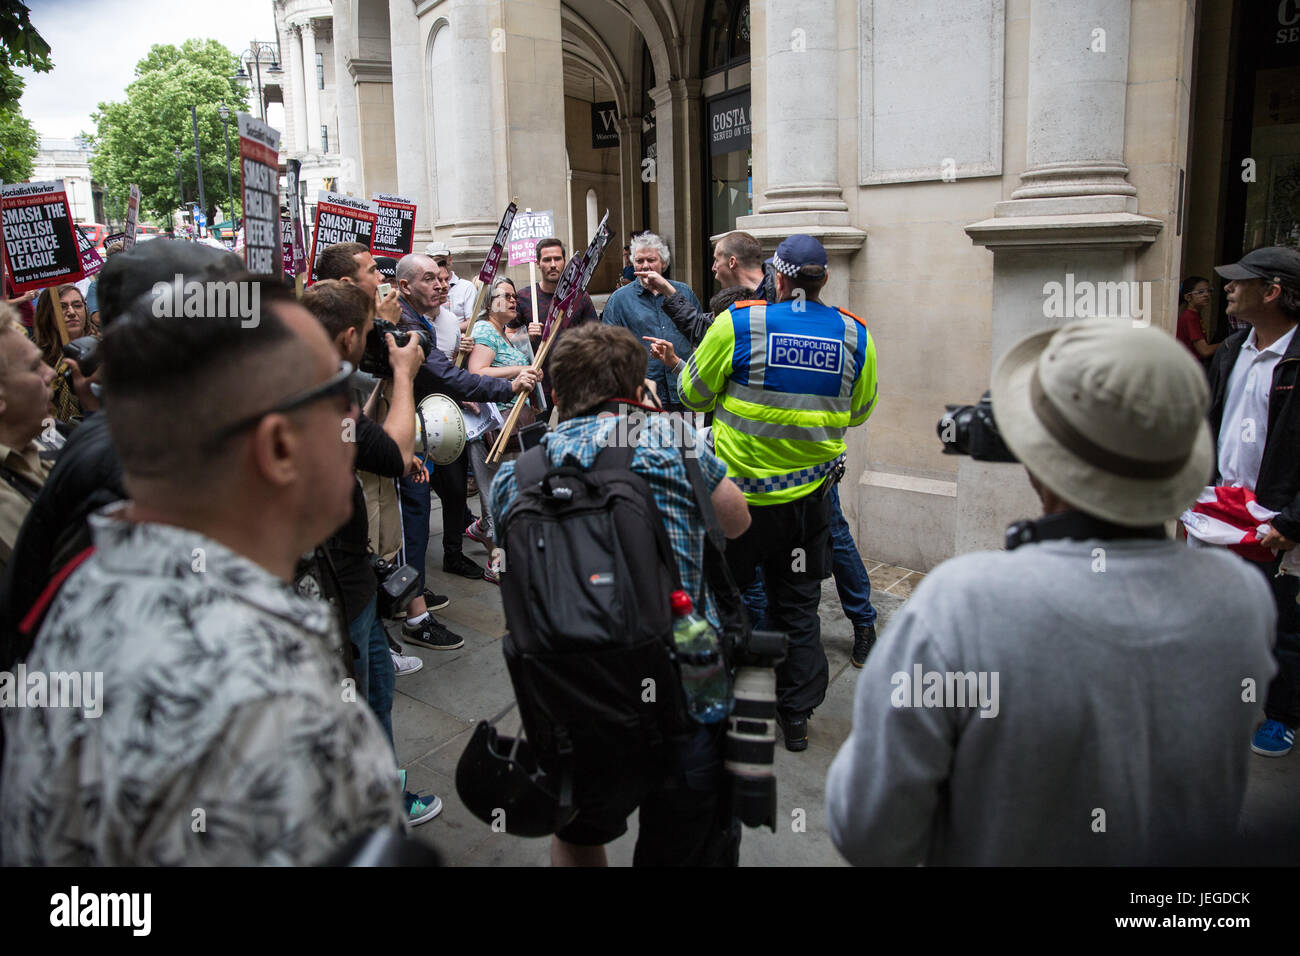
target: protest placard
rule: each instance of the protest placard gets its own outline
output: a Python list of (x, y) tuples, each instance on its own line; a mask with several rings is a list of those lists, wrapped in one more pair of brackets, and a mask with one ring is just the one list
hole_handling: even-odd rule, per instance
[(4, 260), (14, 288), (18, 293), (60, 284), (78, 281), (84, 277), (77, 234), (72, 219), (63, 179), (0, 186), (0, 232), (3, 236)]
[(129, 190), (128, 205), (125, 229), (124, 248), (127, 252), (135, 246), (138, 222), (138, 214), (140, 199), (140, 191), (138, 185), (132, 184)]
[(283, 269), (280, 234), (278, 160), (279, 132), (267, 124), (242, 111), (238, 116), (245, 261), (249, 271), (258, 274), (281, 276)]
[(284, 218), (280, 220), (281, 232), (281, 242), (283, 269), (286, 279), (294, 278), (297, 274), (294, 259), (293, 224), (290, 219)]
[(103, 267), (105, 260), (99, 253), (89, 236), (80, 226), (75, 226), (78, 240), (78, 250), (84, 279), (97, 274)]
[(554, 221), (553, 210), (536, 211), (525, 211), (517, 214), (512, 222), (508, 242), (508, 266), (536, 262), (536, 243), (541, 239), (554, 236)]
[(372, 254), (401, 257), (413, 252), (416, 206), (415, 200), (398, 196), (377, 193), (372, 196), (379, 208), (371, 249)]
[(304, 272), (306, 264), (306, 249), (303, 234), (303, 217), (300, 196), (300, 184), (301, 160), (289, 158), (286, 162), (286, 199), (289, 213), (290, 231), (292, 247), (292, 275), (297, 276)]
[(317, 280), (317, 267), (320, 254), (331, 245), (343, 242), (357, 242), (370, 249), (378, 216), (378, 206), (376, 202), (336, 193), (321, 191), (318, 196), (312, 245), (310, 280), (308, 286)]

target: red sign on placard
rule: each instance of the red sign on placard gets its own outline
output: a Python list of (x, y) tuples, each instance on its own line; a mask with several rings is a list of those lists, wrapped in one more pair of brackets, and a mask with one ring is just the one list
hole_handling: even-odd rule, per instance
[(84, 277), (79, 239), (74, 226), (63, 180), (0, 186), (0, 234), (3, 238), (5, 268), (17, 293), (78, 281)]

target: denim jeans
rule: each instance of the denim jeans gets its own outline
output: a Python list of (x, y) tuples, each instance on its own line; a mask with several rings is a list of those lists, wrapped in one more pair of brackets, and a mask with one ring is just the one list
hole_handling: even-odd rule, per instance
[[(870, 600), (871, 586), (868, 575), (841, 509), (837, 485), (831, 492), (832, 508), (830, 529), (833, 548), (833, 562), (832, 569), (840, 601), (846, 616), (854, 626), (867, 627), (874, 625), (877, 613)], [(760, 569), (754, 581), (742, 596), (755, 629), (765, 629), (768, 598)]]
[(417, 593), (422, 593), (425, 586), (426, 557), (430, 531), (431, 509), (431, 482), (418, 482), (407, 475), (398, 480), (405, 552), (405, 563), (418, 573)]
[(349, 624), (349, 636), (358, 653), (355, 670), (358, 695), (363, 696), (378, 719), (392, 746), (393, 738), (391, 715), (395, 688), (395, 669), (382, 623), (377, 616), (377, 601), (373, 597), (364, 610)]
[(1267, 563), (1251, 562), (1267, 579), (1273, 594), (1278, 613), (1274, 657), (1278, 665), (1278, 671), (1269, 686), (1265, 703), (1265, 714), (1268, 719), (1279, 721), (1293, 730), (1300, 728), (1300, 610), (1297, 606), (1297, 595), (1300, 591), (1300, 578), (1290, 574), (1277, 576), (1276, 572), (1280, 562), (1280, 558)]

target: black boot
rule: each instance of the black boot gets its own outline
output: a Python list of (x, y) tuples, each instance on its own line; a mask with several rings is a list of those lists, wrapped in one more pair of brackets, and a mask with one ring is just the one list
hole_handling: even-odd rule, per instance
[(851, 659), (851, 664), (856, 668), (862, 668), (870, 651), (877, 641), (875, 625), (864, 627), (854, 625), (854, 642)]

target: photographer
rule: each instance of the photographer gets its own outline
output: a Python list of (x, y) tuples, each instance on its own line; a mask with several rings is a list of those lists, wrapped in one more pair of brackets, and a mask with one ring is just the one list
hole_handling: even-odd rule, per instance
[[(740, 827), (732, 820), (724, 786), (721, 733), (724, 723), (701, 726), (693, 737), (676, 741), (671, 766), (659, 779), (650, 781), (640, 803), (640, 827), (634, 858), (636, 865), (737, 865)], [(628, 330), (592, 323), (568, 331), (556, 345), (551, 366), (559, 425), (541, 439), (552, 467), (567, 463), (589, 470), (602, 450), (619, 439), (619, 419), (608, 406), (636, 407), (638, 396), (645, 397), (646, 350)], [(699, 442), (684, 422), (685, 436), (677, 435), (666, 415), (650, 415), (644, 427), (627, 433), (637, 435), (630, 470), (646, 479), (669, 534), (683, 589), (690, 595), (706, 594), (704, 614), (717, 627), (713, 595), (704, 586), (705, 523), (681, 457), (681, 444), (696, 452), (723, 532), (732, 539), (742, 534), (750, 524), (749, 510), (739, 489), (726, 475), (725, 466)], [(552, 865), (607, 865), (604, 845), (627, 832), (626, 817), (638, 807), (603, 801), (579, 780), (574, 790), (580, 797), (578, 817), (554, 836), (551, 851)], [(518, 494), (514, 462), (505, 462), (492, 485), (492, 512), (503, 519)]]
[[(377, 613), (377, 579), (370, 562), (368, 515), (360, 481), (353, 484), (351, 517), (326, 543), (337, 576), (352, 643), (357, 652), (356, 675), (358, 693), (366, 699), (392, 745), (392, 711), (395, 673), (386, 635)], [(388, 478), (399, 478), (420, 466), (414, 459), (415, 417), (412, 382), (423, 357), (418, 340), (413, 336), (399, 349), (391, 332), (385, 338), (393, 385), (390, 409), (381, 426), (362, 412), (355, 419), (356, 468)], [(301, 304), (321, 323), (341, 358), (358, 367), (374, 320), (374, 298), (356, 285), (323, 279), (305, 291)], [(407, 792), (404, 800), (411, 826), (428, 821), (442, 810), (442, 801), (436, 796), (421, 797)]]
[(1009, 528), (1006, 551), (967, 554), (945, 562), (928, 575), (898, 614), (857, 682), (853, 731), (830, 767), (826, 802), (832, 840), (848, 860), (858, 865), (1104, 865), (1169, 863), (1234, 835), (1245, 796), (1249, 755), (1241, 743), (1253, 727), (1259, 704), (1242, 692), (1245, 678), (1264, 689), (1276, 668), (1270, 654), (1275, 615), (1266, 581), (1236, 556), (1168, 540), (1163, 525), (1195, 501), (1213, 467), (1214, 445), (1204, 419), (1210, 397), (1200, 365), (1163, 329), (1093, 318), (1032, 335), (1011, 348), (993, 372), (992, 403), (1003, 440), (1028, 472), (1045, 516)]

